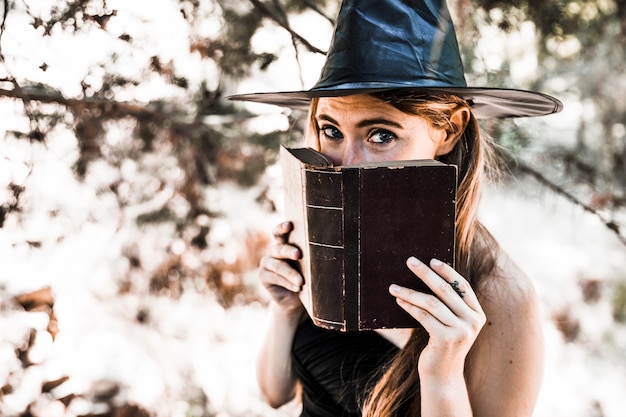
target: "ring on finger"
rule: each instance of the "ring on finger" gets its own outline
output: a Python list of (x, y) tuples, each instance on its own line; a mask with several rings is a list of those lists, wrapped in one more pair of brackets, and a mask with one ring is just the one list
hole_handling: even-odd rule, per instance
[(462, 291), (459, 286), (460, 284), (458, 280), (454, 280), (453, 282), (449, 283), (454, 290), (459, 296), (462, 300), (464, 297), (465, 291)]

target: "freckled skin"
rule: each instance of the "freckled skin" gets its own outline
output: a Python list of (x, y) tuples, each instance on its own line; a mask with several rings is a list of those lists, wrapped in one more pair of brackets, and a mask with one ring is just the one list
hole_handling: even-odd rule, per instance
[[(439, 143), (446, 135), (445, 131), (434, 128), (423, 118), (406, 114), (383, 102), (368, 95), (355, 95), (346, 97), (320, 99), (318, 105), (315, 117), (320, 133), (320, 151), (332, 159), (335, 164), (340, 165), (398, 160), (423, 159), (433, 159), (439, 152)], [(385, 143), (381, 143), (380, 131), (390, 134)], [(328, 137), (326, 129), (337, 132), (337, 137)]]

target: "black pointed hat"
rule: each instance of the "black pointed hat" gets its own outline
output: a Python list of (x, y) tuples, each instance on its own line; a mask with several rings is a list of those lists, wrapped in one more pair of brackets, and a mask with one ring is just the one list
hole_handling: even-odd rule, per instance
[(463, 98), (469, 102), (475, 115), (479, 118), (493, 118), (539, 116), (559, 112), (563, 105), (558, 99), (541, 93), (523, 90), (467, 86), (454, 28), (445, 0), (343, 0), (334, 34), (319, 81), (311, 90), (299, 91), (259, 93), (230, 96), (229, 99), (265, 103), (306, 110), (312, 97), (333, 97), (400, 89), (417, 91), (426, 94), (452, 94)]

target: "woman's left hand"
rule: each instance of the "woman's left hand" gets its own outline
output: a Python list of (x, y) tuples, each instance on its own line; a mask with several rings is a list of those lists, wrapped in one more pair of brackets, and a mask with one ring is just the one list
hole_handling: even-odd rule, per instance
[(412, 257), (407, 260), (407, 266), (416, 275), (433, 291), (435, 295), (428, 294), (395, 285), (390, 286), (390, 294), (395, 296), (398, 304), (420, 323), (428, 333), (430, 337), (427, 345), (420, 355), (418, 369), (421, 377), (435, 378), (443, 382), (452, 378), (463, 377), (465, 362), (468, 353), (486, 321), (485, 314), (474, 292), (465, 278), (448, 265), (434, 259), (427, 265)]

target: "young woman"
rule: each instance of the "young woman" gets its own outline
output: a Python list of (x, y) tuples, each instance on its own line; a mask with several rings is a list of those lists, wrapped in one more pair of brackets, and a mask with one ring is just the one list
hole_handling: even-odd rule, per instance
[[(261, 264), (260, 280), (271, 296), (269, 331), (258, 360), (258, 376), (261, 389), (270, 405), (279, 406), (294, 398), (301, 383), (291, 358), (315, 368), (317, 361), (329, 360), (330, 369), (308, 371), (315, 376), (321, 373), (322, 388), (331, 398), (312, 415), (358, 415), (361, 407), (370, 416), (412, 415), (435, 416), (531, 416), (540, 386), (543, 361), (543, 343), (536, 297), (530, 282), (502, 251), (476, 218), (479, 190), (488, 143), (479, 137), (476, 120), (466, 102), (455, 96), (423, 96), (392, 91), (384, 93), (319, 99), (312, 102), (310, 146), (329, 156), (337, 165), (426, 158), (458, 163), (460, 172), (457, 229), (457, 271), (435, 260), (407, 259), (407, 266), (435, 292), (435, 296), (392, 286), (389, 294), (422, 326), (414, 330), (392, 329), (376, 331), (376, 335), (346, 334), (315, 328), (308, 320), (298, 297), (303, 277), (286, 261), (299, 259), (300, 251), (286, 242), (292, 225), (283, 222), (275, 231), (278, 242)], [(304, 347), (297, 338), (315, 340), (326, 338), (326, 346)], [(359, 369), (358, 376), (353, 378), (353, 367), (370, 365), (371, 369)], [(329, 414), (338, 404), (343, 414)], [(449, 283), (460, 282), (456, 293)], [(305, 394), (311, 387), (304, 386)]]
[[(540, 389), (543, 365), (543, 342), (537, 299), (531, 282), (509, 258), (477, 219), (480, 188), (489, 161), (490, 143), (479, 134), (477, 117), (535, 116), (559, 111), (562, 104), (552, 97), (525, 91), (466, 87), (452, 26), (443, 1), (345, 1), (343, 5), (325, 68), (316, 87), (305, 92), (255, 94), (235, 97), (239, 99), (291, 105), (308, 104), (310, 119), (306, 143), (331, 158), (338, 165), (413, 159), (435, 159), (458, 166), (459, 177), (457, 201), (455, 270), (435, 259), (407, 259), (406, 267), (434, 291), (432, 295), (393, 285), (380, 297), (391, 297), (415, 319), (415, 328), (340, 333), (314, 326), (298, 298), (304, 279), (289, 263), (302, 255), (289, 241), (292, 223), (284, 222), (275, 228), (276, 243), (260, 264), (259, 280), (270, 294), (269, 326), (258, 360), (257, 374), (261, 391), (269, 404), (277, 408), (298, 396), (303, 404), (302, 416), (433, 416), (530, 417)], [(440, 52), (434, 65), (433, 50)]]

